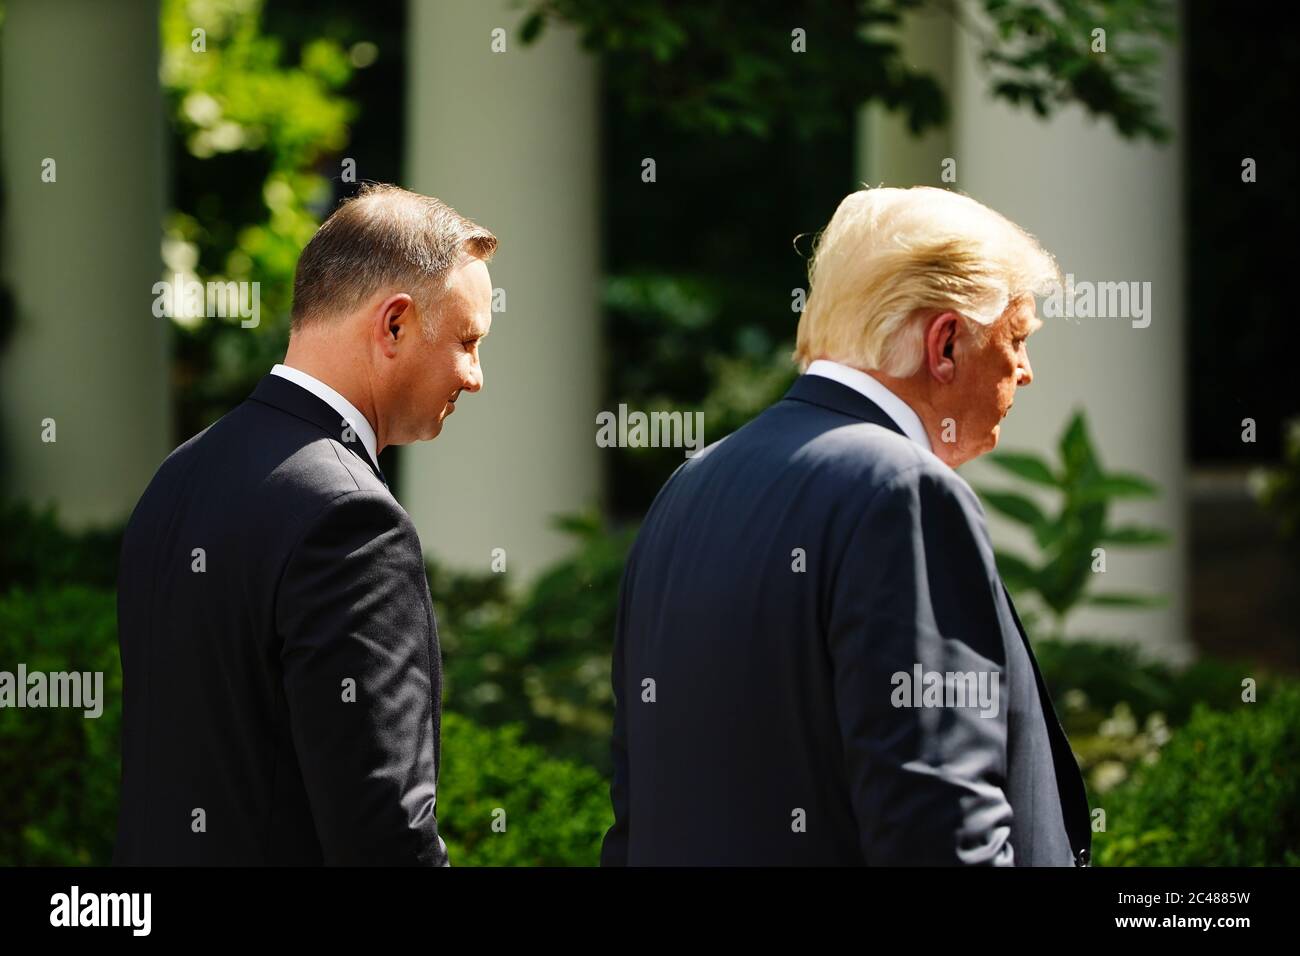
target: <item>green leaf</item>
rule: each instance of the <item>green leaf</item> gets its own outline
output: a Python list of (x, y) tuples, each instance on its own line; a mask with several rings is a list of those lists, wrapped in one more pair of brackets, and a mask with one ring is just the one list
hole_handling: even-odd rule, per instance
[(993, 453), (986, 456), (986, 461), (1022, 479), (1058, 489), (1062, 484), (1053, 473), (1049, 465), (1039, 456), (1033, 454), (1009, 452), (1005, 453)]
[(1169, 542), (1170, 536), (1165, 530), (1153, 527), (1131, 525), (1118, 527), (1107, 530), (1100, 538), (1101, 543), (1125, 546), (1147, 546), (1162, 545)]
[(1035, 529), (1044, 525), (1047, 521), (1045, 514), (1034, 501), (1022, 495), (1010, 492), (1002, 492), (985, 489), (980, 489), (979, 494), (989, 506), (1010, 518)]
[(520, 39), (525, 45), (533, 43), (541, 34), (545, 25), (546, 17), (542, 11), (538, 10), (530, 14), (520, 27)]
[(1057, 553), (1044, 567), (1041, 577), (1042, 583), (1040, 590), (1044, 601), (1062, 618), (1079, 600), (1092, 579), (1091, 566), (1091, 540), (1084, 531), (1073, 533), (1067, 530), (1061, 537)]
[(1080, 411), (1074, 414), (1060, 440), (1059, 449), (1065, 468), (1066, 481), (1071, 484), (1087, 482), (1091, 484), (1092, 480), (1100, 471), (1092, 443), (1089, 437), (1084, 414)]
[(1153, 498), (1159, 495), (1157, 485), (1139, 475), (1120, 473), (1110, 473), (1086, 482), (1079, 490), (1080, 500), (1088, 502), (1104, 501), (1117, 498)]
[(1093, 605), (1109, 607), (1122, 607), (1149, 608), (1165, 606), (1168, 599), (1162, 595), (1153, 595), (1110, 593), (1095, 593), (1087, 596), (1085, 602)]

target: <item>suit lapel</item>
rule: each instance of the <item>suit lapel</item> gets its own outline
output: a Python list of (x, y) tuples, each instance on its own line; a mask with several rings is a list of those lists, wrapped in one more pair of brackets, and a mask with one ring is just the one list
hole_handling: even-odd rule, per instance
[(1075, 757), (1054, 708), (1031, 646), (1008, 589), (1002, 583), (1002, 590), (1033, 669), (1041, 706), (1048, 729), (1058, 785), (1061, 795), (1063, 811), (1072, 851), (1077, 857), (1081, 850), (1091, 851), (1091, 818), (1085, 785)]

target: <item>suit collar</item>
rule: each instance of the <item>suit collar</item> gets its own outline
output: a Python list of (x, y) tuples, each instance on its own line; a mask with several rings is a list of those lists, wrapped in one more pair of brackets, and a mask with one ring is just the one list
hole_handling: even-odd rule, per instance
[(805, 370), (805, 375), (818, 375), (843, 384), (863, 395), (878, 406), (903, 430), (904, 434), (920, 447), (933, 452), (933, 447), (922, 421), (914, 409), (880, 380), (868, 373), (848, 365), (828, 359), (819, 359), (811, 362)]
[(885, 427), (904, 437), (906, 433), (881, 407), (861, 393), (841, 383), (822, 376), (805, 374), (796, 379), (783, 399), (799, 401), (819, 406), (842, 414)]
[(271, 374), (285, 378), (298, 385), (325, 402), (335, 410), (340, 418), (352, 425), (372, 461), (377, 461), (377, 437), (370, 423), (356, 406), (327, 383), (300, 369), (280, 363), (271, 368)]
[(382, 482), (387, 483), (377, 463), (371, 459), (361, 439), (342, 420), (338, 412), (324, 400), (286, 378), (268, 373), (260, 381), (251, 395), (251, 400), (276, 408), (319, 427), (331, 438), (347, 447), (361, 460), (366, 463)]

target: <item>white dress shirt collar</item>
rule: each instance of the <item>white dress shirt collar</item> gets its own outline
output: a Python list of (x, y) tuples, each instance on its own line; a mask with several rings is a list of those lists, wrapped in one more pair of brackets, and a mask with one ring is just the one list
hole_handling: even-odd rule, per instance
[(855, 390), (879, 406), (903, 431), (907, 437), (924, 449), (932, 452), (932, 446), (927, 433), (919, 417), (911, 407), (875, 378), (862, 371), (834, 361), (820, 359), (810, 363), (804, 374), (818, 375), (830, 379)]
[(338, 392), (313, 376), (298, 369), (277, 363), (270, 372), (298, 385), (330, 405), (340, 416), (342, 420), (346, 420), (362, 443), (370, 457), (371, 462), (378, 466), (377, 439), (373, 429), (365, 416)]

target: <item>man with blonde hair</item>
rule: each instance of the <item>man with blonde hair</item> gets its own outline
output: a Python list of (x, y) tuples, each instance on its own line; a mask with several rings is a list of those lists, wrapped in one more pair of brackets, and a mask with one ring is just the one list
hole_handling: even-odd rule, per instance
[(1047, 292), (1060, 276), (1052, 258), (1020, 227), (968, 197), (940, 189), (859, 190), (843, 201), (816, 243), (795, 357), (804, 373), (780, 402), (679, 468), (657, 496), (628, 558), (621, 590), (614, 660), (614, 823), (604, 839), (603, 864), (1088, 865), (1090, 822), (1083, 782), (1009, 595), (998, 575), (980, 503), (953, 467), (993, 448), (1017, 390), (1033, 381), (1025, 342), (1038, 326), (1033, 296)]
[(221, 865), (449, 865), (435, 813), (440, 752), (441, 666), (438, 637), (417, 530), (389, 490), (377, 457), (384, 447), (435, 438), (461, 395), (483, 387), (479, 348), (491, 325), (491, 286), (486, 264), (496, 247), (495, 236), (438, 200), (388, 185), (368, 185), (329, 216), (302, 251), (295, 276), (291, 337), (284, 362), (272, 368), (245, 402), (167, 457), (138, 504), (126, 529), (119, 570), (118, 613), (124, 684), (121, 797), (115, 864)]

